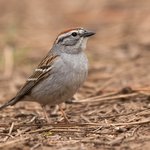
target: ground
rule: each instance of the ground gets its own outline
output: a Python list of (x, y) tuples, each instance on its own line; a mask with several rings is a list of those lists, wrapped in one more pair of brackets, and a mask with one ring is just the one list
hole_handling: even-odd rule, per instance
[(0, 149), (21, 149), (25, 150), (32, 149), (47, 150), (51, 149), (70, 150), (93, 150), (100, 149), (105, 150), (110, 149), (119, 150), (117, 149), (130, 150), (134, 149), (139, 150), (148, 150), (150, 146), (150, 65), (150, 21), (150, 2), (146, 0), (142, 1), (116, 0), (112, 1), (106, 0), (97, 1), (93, 2), (93, 0), (87, 2), (83, 0), (71, 1), (51, 1), (51, 4), (48, 0), (28, 2), (24, 0), (20, 2), (16, 0), (9, 1), (9, 4), (2, 0), (0, 3), (0, 46), (2, 50), (0, 52), (0, 104), (12, 98), (23, 84), (27, 78), (32, 72), (32, 70), (40, 61), (44, 54), (46, 54), (50, 48), (58, 33), (64, 29), (77, 26), (82, 26), (96, 31), (96, 35), (89, 40), (86, 52), (89, 60), (89, 74), (85, 83), (76, 94), (73, 101), (61, 105), (71, 123), (66, 123), (61, 113), (57, 108), (50, 108), (49, 113), (51, 120), (50, 125), (45, 121), (41, 107), (37, 103), (21, 102), (13, 106), (2, 110), (0, 116)]

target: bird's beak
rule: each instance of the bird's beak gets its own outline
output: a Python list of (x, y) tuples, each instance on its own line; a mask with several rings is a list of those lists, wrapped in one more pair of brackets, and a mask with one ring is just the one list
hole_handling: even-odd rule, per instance
[(85, 32), (81, 34), (83, 35), (81, 36), (86, 37), (92, 36), (96, 33), (92, 31), (85, 31)]

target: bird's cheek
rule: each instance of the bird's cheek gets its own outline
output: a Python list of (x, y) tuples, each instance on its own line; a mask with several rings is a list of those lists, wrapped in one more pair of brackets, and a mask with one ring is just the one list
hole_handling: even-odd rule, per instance
[(82, 49), (85, 50), (86, 48), (88, 38), (84, 38), (81, 46), (82, 46)]

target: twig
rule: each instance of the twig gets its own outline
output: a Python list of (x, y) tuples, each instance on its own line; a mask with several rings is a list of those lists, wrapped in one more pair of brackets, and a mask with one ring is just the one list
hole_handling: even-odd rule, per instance
[(34, 133), (39, 133), (49, 131), (54, 128), (52, 127), (48, 127), (50, 128), (40, 129), (28, 132), (29, 134)]
[[(150, 91), (150, 87), (141, 87), (143, 88), (132, 87), (132, 90), (136, 92), (143, 92), (146, 91), (144, 92)], [(109, 88), (107, 89), (101, 90), (104, 94), (105, 92), (107, 96), (107, 92), (108, 94), (111, 93), (109, 94), (113, 93), (111, 94), (115, 93), (113, 94), (118, 93), (118, 90), (113, 89), (115, 88), (111, 89), (113, 88)], [(96, 94), (95, 92), (93, 95), (93, 92), (91, 96)], [(103, 98), (103, 95), (102, 96)]]
[(102, 102), (112, 100), (116, 100), (122, 98), (126, 98), (133, 97), (139, 95), (139, 93), (134, 93), (130, 94), (125, 94), (114, 96), (107, 97), (101, 98), (101, 96), (96, 96), (94, 97), (81, 100), (77, 100), (73, 102), (75, 103), (80, 103), (93, 102), (91, 103), (96, 102)]
[(34, 121), (37, 117), (38, 116), (33, 116), (30, 121), (27, 122), (30, 123), (34, 122)]
[(84, 139), (80, 141), (83, 143), (92, 143), (102, 145), (106, 145), (108, 144), (100, 140), (84, 140)]
[(32, 146), (30, 150), (34, 150), (41, 146), (43, 144), (40, 143), (35, 144), (33, 147)]
[(123, 123), (121, 123), (111, 124), (115, 126), (120, 126), (133, 125), (140, 125), (150, 123), (150, 119), (146, 119), (141, 121), (135, 122)]
[(117, 145), (119, 145), (125, 138), (125, 136), (120, 136), (122, 137), (117, 137), (117, 138), (107, 143), (108, 144), (112, 146)]
[[(99, 96), (99, 98), (105, 98), (103, 97), (113, 96), (119, 93), (117, 92), (119, 91), (112, 90), (108, 90), (106, 91), (102, 91), (104, 92), (108, 92), (110, 93), (106, 93)], [(90, 98), (91, 96), (91, 98), (96, 95), (91, 94)]]
[(133, 137), (135, 133), (141, 126), (140, 124), (139, 126), (138, 126), (135, 128), (133, 130), (131, 134)]
[(0, 143), (0, 148), (1, 148), (11, 145), (11, 146), (15, 144), (24, 142), (26, 140), (30, 138), (28, 137), (21, 139), (20, 138), (15, 140), (11, 141), (1, 144)]
[(132, 114), (136, 114), (150, 109), (150, 108), (145, 108), (147, 109), (138, 110), (127, 113), (119, 114), (114, 115), (100, 116), (100, 119), (110, 118), (114, 118), (122, 116), (127, 116)]
[(147, 119), (137, 122), (121, 123), (109, 124), (106, 125), (106, 124), (90, 123), (85, 123), (85, 125), (98, 126), (108, 127), (111, 126), (122, 126), (135, 125), (140, 125), (150, 123), (150, 119)]
[(48, 131), (53, 132), (81, 132), (81, 130), (77, 129), (68, 129), (70, 128), (66, 129), (62, 129), (58, 128), (48, 127), (50, 128), (40, 129), (33, 131), (28, 132), (29, 134), (33, 133), (37, 133), (38, 132), (39, 133)]
[(28, 127), (23, 130), (21, 130), (17, 129), (17, 134), (14, 136), (20, 136), (26, 132), (31, 130), (30, 129), (32, 128)]
[(13, 130), (14, 126), (14, 122), (12, 122), (11, 127), (10, 127), (8, 135), (4, 138), (4, 142), (6, 142), (10, 136), (11, 137), (12, 137), (11, 134)]
[(92, 123), (91, 122), (87, 117), (82, 114), (80, 115), (82, 119), (88, 123)]

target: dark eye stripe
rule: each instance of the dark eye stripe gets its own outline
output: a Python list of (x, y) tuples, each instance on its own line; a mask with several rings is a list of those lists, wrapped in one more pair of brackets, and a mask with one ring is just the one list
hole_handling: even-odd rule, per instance
[(62, 42), (63, 42), (64, 39), (69, 37), (70, 36), (72, 35), (67, 35), (59, 38), (57, 43)]

